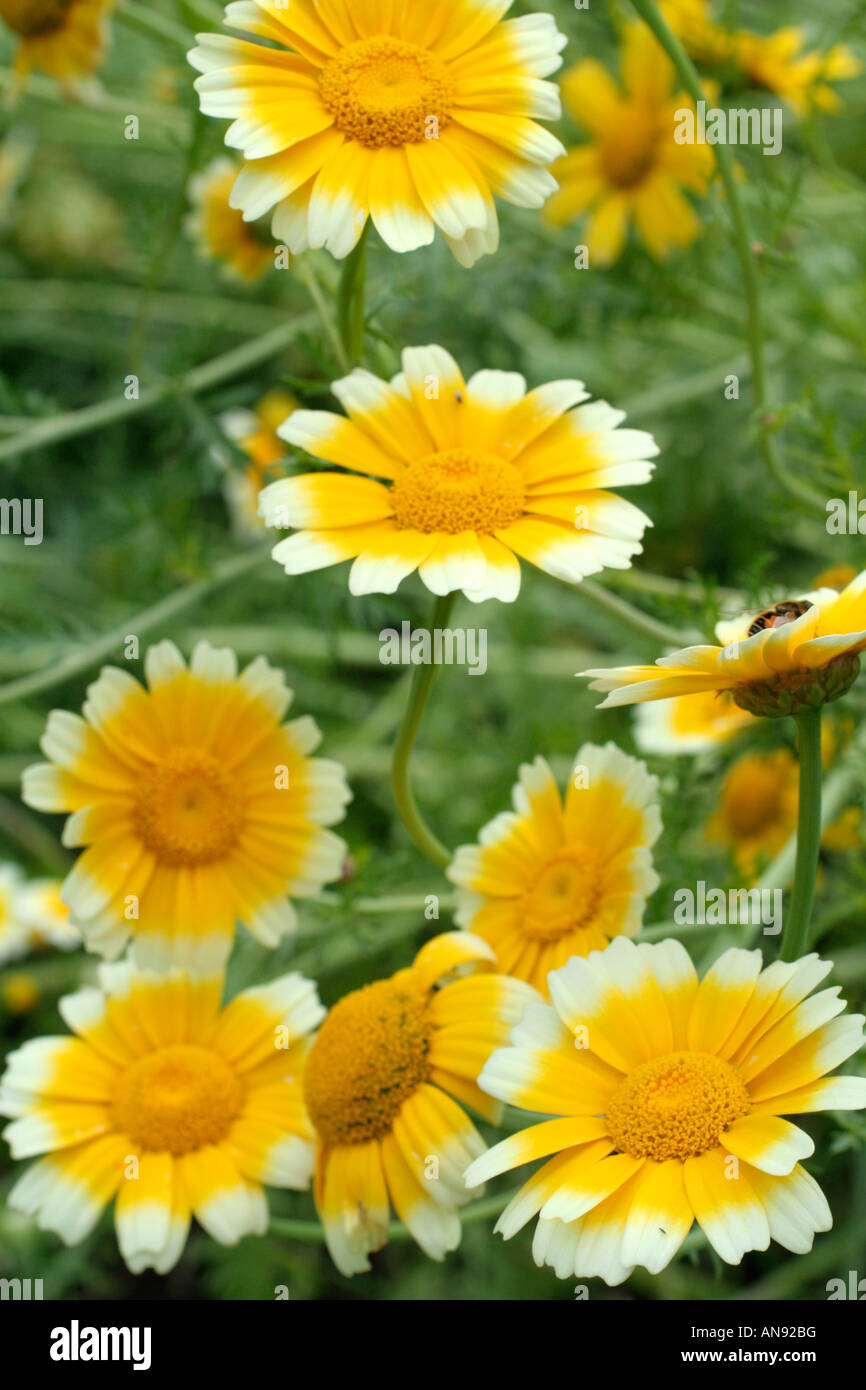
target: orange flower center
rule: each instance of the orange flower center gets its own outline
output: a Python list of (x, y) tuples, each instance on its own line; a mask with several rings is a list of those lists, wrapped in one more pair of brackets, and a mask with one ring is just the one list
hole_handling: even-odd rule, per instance
[(114, 1105), (114, 1118), (119, 1130), (145, 1151), (170, 1153), (177, 1156), (223, 1140), (241, 1109), (244, 1094), (242, 1083), (221, 1057), (206, 1049), (190, 1045), (177, 1045), (158, 1050), (136, 1061), (120, 1078)]
[(335, 1005), (319, 1031), (307, 1061), (304, 1082), (305, 1099), (311, 1119), (324, 1142), (334, 1145), (359, 1143), (386, 1135), (405, 1100), (428, 1078), (431, 1028), (426, 1008), (427, 992), (419, 990), (408, 970), (347, 995)]
[(324, 66), (320, 75), (320, 94), (338, 129), (351, 138), (368, 147), (400, 146), (438, 137), (438, 133), (450, 120), (449, 110), (454, 98), (453, 86), (445, 66), (433, 55), (418, 45), (389, 37), (373, 37), (350, 44)]
[(140, 838), (161, 862), (173, 866), (190, 866), (211, 863), (226, 856), (236, 843), (243, 821), (242, 805), (232, 778), (212, 756), (198, 749), (179, 748), (173, 751), (164, 762), (154, 765), (142, 775), (132, 818)]
[(729, 1064), (716, 1056), (702, 1052), (678, 1051), (638, 1066), (617, 1088), (609, 1101), (605, 1118), (609, 1134), (621, 1153), (662, 1161), (696, 1156), (719, 1145), (726, 1128), (749, 1112), (750, 1102), (745, 1086)]
[(659, 133), (657, 119), (642, 107), (629, 107), (625, 118), (618, 121), (601, 144), (601, 160), (603, 171), (609, 182), (619, 188), (630, 189), (641, 183), (656, 163)]
[(495, 455), (456, 448), (427, 456), (410, 464), (392, 486), (391, 497), (397, 527), (429, 533), (459, 534), (465, 531), (488, 534), (512, 524), (524, 513), (525, 488), (519, 469)]
[(553, 941), (585, 925), (595, 914), (602, 893), (596, 857), (578, 845), (564, 851), (548, 862), (526, 892), (523, 902), (524, 915), (522, 926), (525, 935), (539, 941)]
[(751, 837), (784, 821), (783, 793), (795, 785), (796, 767), (787, 754), (782, 758), (757, 756), (742, 760), (732, 768), (722, 796), (724, 814), (731, 832), (738, 839)]
[(62, 28), (68, 12), (75, 0), (0, 0), (0, 15), (9, 28), (23, 37), (37, 37)]

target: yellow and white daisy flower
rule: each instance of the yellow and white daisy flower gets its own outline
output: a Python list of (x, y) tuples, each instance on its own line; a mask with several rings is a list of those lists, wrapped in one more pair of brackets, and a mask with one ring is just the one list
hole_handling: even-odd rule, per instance
[(318, 1140), (314, 1192), (329, 1251), (341, 1272), (348, 1276), (370, 1269), (368, 1254), (386, 1244), (391, 1206), (427, 1256), (438, 1261), (459, 1245), (461, 1230), (458, 1209), (478, 1193), (465, 1191), (463, 1174), (467, 1164), (485, 1150), (484, 1142), (461, 1106), (466, 1103), (488, 1121), (497, 1122), (503, 1109), (478, 1089), (475, 1078), (492, 1051), (503, 1044), (527, 1003), (539, 998), (525, 983), (489, 972), (494, 966), (493, 952), (478, 937), (446, 932), (422, 946), (411, 967), (347, 995), (332, 1009), (314, 1041), (304, 1072), (304, 1100)]
[(484, 369), (465, 381), (452, 356), (438, 346), (403, 350), (403, 372), (388, 383), (360, 368), (331, 387), (349, 417), (321, 411), (296, 410), (279, 432), (285, 441), (351, 473), (311, 473), (278, 480), (264, 490), (259, 503), (267, 525), (298, 528), (296, 534), (278, 543), (272, 555), (292, 575), (354, 559), (348, 585), (352, 594), (391, 593), (416, 568), (428, 589), (439, 596), (460, 589), (474, 603), (490, 598), (513, 602), (521, 586), (518, 556), (570, 584), (606, 567), (627, 568), (649, 521), (643, 512), (608, 489), (647, 482), (657, 448), (649, 433), (618, 428), (625, 414), (600, 401), (589, 403), (582, 382), (562, 379), (529, 391), (520, 374)]
[(204, 257), (220, 262), (224, 270), (238, 279), (250, 281), (257, 279), (274, 264), (274, 244), (269, 236), (265, 239), (257, 234), (256, 226), (244, 220), (242, 214), (230, 206), (230, 196), (239, 168), (230, 158), (219, 157), (190, 180), (188, 190), (192, 208), (185, 222), (185, 229)]
[(862, 572), (839, 593), (829, 588), (776, 604), (763, 612), (716, 624), (716, 635), (721, 645), (694, 646), (658, 659), (654, 665), (587, 670), (579, 674), (593, 678), (591, 689), (609, 692), (599, 708), (643, 702), (694, 693), (729, 690), (736, 704), (752, 713), (769, 716), (795, 713), (799, 708), (817, 706), (845, 693), (859, 673), (859, 655), (866, 647), (866, 571)]
[(650, 254), (661, 261), (677, 248), (691, 244), (700, 235), (701, 223), (681, 190), (704, 193), (713, 167), (713, 153), (706, 144), (680, 144), (675, 141), (676, 111), (695, 108), (687, 94), (675, 90), (674, 68), (647, 28), (639, 23), (628, 26), (621, 57), (621, 89), (603, 65), (594, 59), (582, 60), (562, 78), (563, 101), (576, 122), (591, 135), (590, 142), (570, 149), (552, 170), (561, 187), (545, 208), (545, 216), (556, 225), (565, 225), (588, 211), (591, 215), (584, 236), (591, 265), (608, 265), (616, 261), (624, 249), (630, 222)]
[(703, 753), (723, 745), (753, 723), (753, 716), (736, 706), (727, 692), (721, 693), (710, 691), (639, 705), (635, 712), (635, 740), (642, 753), (665, 756)]
[(89, 688), (82, 717), (54, 710), (40, 745), (49, 762), (31, 767), (23, 776), (25, 802), (42, 811), (71, 812), (62, 835), (66, 846), (86, 848), (64, 882), (63, 897), (89, 948), (110, 959), (118, 956), (131, 935), (139, 963), (153, 969), (174, 963), (209, 969), (221, 965), (231, 946), (237, 918), (269, 947), (297, 925), (290, 897), (307, 897), (341, 875), (345, 846), (327, 827), (341, 820), (350, 795), (339, 763), (308, 757), (322, 737), (309, 715), (282, 724), (292, 697), (281, 674), (259, 656), (239, 676), (234, 652), (198, 643), (188, 668), (174, 644), (164, 640), (146, 653), (144, 688), (128, 672), (108, 667)]
[(262, 398), (252, 410), (236, 409), (224, 412), (219, 418), (219, 424), (224, 432), (250, 460), (249, 466), (241, 471), (226, 464), (225, 460), (217, 459), (225, 468), (224, 493), (234, 533), (241, 538), (260, 541), (263, 537), (264, 523), (258, 513), (259, 494), (270, 478), (270, 471), (275, 464), (285, 460), (286, 450), (276, 431), (298, 405), (295, 399), (286, 391), (275, 389)]
[(21, 1177), (9, 1195), (9, 1205), (71, 1245), (85, 1239), (113, 1198), (118, 1245), (128, 1267), (136, 1274), (150, 1266), (163, 1275), (177, 1263), (185, 1244), (192, 1214), (216, 1241), (231, 1246), (247, 1234), (264, 1234), (269, 1219), (263, 1185), (302, 1189), (309, 1185), (314, 1159), (313, 1135), (305, 1115), (300, 1081), (310, 1033), (324, 1015), (313, 984), (295, 973), (246, 991), (220, 1010), (221, 978), (206, 979), (174, 970), (161, 974), (142, 972), (125, 962), (100, 967), (100, 988), (88, 987), (59, 1001), (61, 1014), (76, 1036), (35, 1038), (10, 1056), (0, 1087), (0, 1112), (13, 1120), (3, 1133), (15, 1159), (47, 1154)]
[(27, 882), (22, 888), (20, 909), (22, 921), (26, 925), (29, 948), (38, 950), (47, 947), (55, 947), (65, 950), (74, 949), (82, 944), (81, 932), (71, 924), (69, 909), (62, 899), (63, 880), (46, 878)]
[(641, 926), (646, 901), (660, 882), (652, 866), (651, 848), (661, 831), (656, 778), (649, 775), (644, 765), (609, 743), (602, 747), (586, 743), (579, 751), (564, 799), (544, 758), (522, 766), (513, 793), (514, 810), (501, 813), (481, 830), (478, 845), (459, 847), (446, 873), (458, 887), (456, 923), (491, 944), (501, 971), (525, 980), (546, 995), (548, 973), (574, 955), (586, 955), (620, 934), (634, 935)]
[(340, 259), (355, 247), (369, 216), (388, 247), (402, 253), (430, 243), (438, 226), (460, 263), (467, 266), (498, 246), (498, 225), (493, 193), (520, 207), (538, 208), (557, 186), (547, 167), (563, 152), (560, 142), (537, 122), (560, 116), (556, 84), (542, 80), (558, 69), (564, 40), (550, 15), (534, 14), (504, 22), (511, 0), (438, 0), (432, 9), (408, 0), (384, 4), (379, 0), (327, 0), (241, 0), (226, 7), (225, 24), (266, 40), (268, 45), (220, 34), (201, 34), (188, 59), (202, 75), (195, 81), (204, 114), (233, 119), (225, 143), (243, 152), (245, 163), (231, 201), (250, 221), (275, 208), (272, 233), (294, 253), (323, 246)]
[(718, 807), (706, 825), (709, 842), (721, 845), (730, 850), (738, 871), (751, 882), (765, 863), (780, 851), (796, 828), (799, 792), (799, 763), (787, 748), (768, 753), (749, 753), (736, 760), (726, 772), (718, 797)]
[(15, 61), (16, 73), (23, 78), (31, 69), (36, 68), (64, 83), (87, 77), (99, 67), (103, 60), (107, 38), (106, 19), (114, 0), (0, 0), (0, 18), (20, 40)]
[(696, 1220), (721, 1260), (737, 1265), (747, 1251), (767, 1249), (771, 1238), (795, 1254), (810, 1250), (815, 1232), (828, 1230), (833, 1222), (825, 1197), (801, 1162), (815, 1151), (810, 1136), (781, 1116), (866, 1107), (866, 1077), (826, 1075), (862, 1047), (864, 1018), (844, 1015), (838, 987), (811, 993), (833, 966), (811, 955), (790, 964), (777, 961), (762, 970), (761, 952), (730, 948), (700, 981), (685, 948), (673, 939), (652, 946), (618, 938), (604, 951), (571, 960), (549, 977), (552, 1005), (530, 1005), (506, 1049), (494, 1053), (478, 1078), (482, 1090), (515, 1107), (556, 1117), (512, 1135), (470, 1165), (465, 1181), (472, 1186), (529, 1161), (549, 1158), (504, 1209), (496, 1228), (508, 1239), (539, 1214), (532, 1250), (537, 1265), (550, 1265), (562, 1278), (599, 1276), (612, 1286), (623, 1282), (639, 1264), (654, 1274), (666, 1268)]

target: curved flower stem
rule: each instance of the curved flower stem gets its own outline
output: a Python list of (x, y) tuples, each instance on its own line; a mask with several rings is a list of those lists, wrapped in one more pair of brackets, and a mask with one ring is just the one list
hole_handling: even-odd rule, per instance
[(679, 631), (647, 615), (624, 599), (608, 591), (602, 586), (584, 578), (579, 585), (578, 593), (588, 598), (603, 611), (633, 630), (657, 644), (682, 648), (702, 640), (701, 634), (694, 631)]
[(821, 834), (822, 767), (821, 760), (821, 712), (819, 708), (805, 710), (795, 716), (798, 732), (799, 772), (799, 801), (796, 858), (792, 894), (779, 957), (786, 962), (800, 957), (806, 949), (815, 885)]
[[(398, 812), (414, 843), (438, 868), (443, 869), (450, 863), (452, 854), (430, 831), (417, 807), (409, 780), (409, 760), (437, 670), (436, 664), (432, 663), (415, 667), (407, 707), (396, 736), (392, 766), (392, 788)], [(436, 599), (429, 631), (447, 627), (456, 598), (456, 591)]]
[(345, 260), (339, 285), (337, 304), (338, 323), (342, 344), (351, 367), (361, 362), (364, 331), (364, 304), (367, 244), (369, 232), (369, 218), (354, 249)]
[[(754, 396), (758, 414), (758, 437), (765, 464), (774, 481), (804, 503), (824, 509), (826, 499), (808, 484), (794, 476), (785, 468), (770, 429), (773, 420), (769, 419), (759, 275), (746, 216), (739, 189), (735, 161), (727, 144), (719, 143), (711, 146), (725, 190), (731, 218), (734, 245), (740, 264), (747, 311), (747, 338), (752, 367)], [(651, 30), (671, 60), (687, 93), (696, 103), (707, 100), (697, 71), (679, 40), (666, 23), (656, 0), (632, 0), (635, 9)]]

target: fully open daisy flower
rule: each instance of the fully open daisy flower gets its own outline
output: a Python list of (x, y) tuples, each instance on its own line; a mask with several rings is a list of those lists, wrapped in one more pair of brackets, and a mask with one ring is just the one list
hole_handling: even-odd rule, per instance
[(348, 581), (351, 593), (391, 592), (416, 568), (428, 589), (439, 595), (461, 589), (471, 601), (516, 599), (520, 583), (519, 556), (563, 581), (575, 583), (605, 567), (628, 568), (649, 519), (636, 507), (608, 489), (648, 481), (657, 447), (649, 433), (617, 428), (625, 415), (603, 402), (584, 403), (588, 395), (580, 381), (559, 380), (529, 391), (519, 373), (482, 370), (466, 381), (451, 356), (440, 346), (403, 350), (403, 372), (388, 383), (359, 368), (331, 388), (349, 416), (298, 409), (278, 432), (284, 440), (352, 473), (311, 473), (279, 480), (262, 491), (260, 505), (267, 525), (298, 528), (298, 533), (278, 543), (272, 555), (292, 575), (355, 559)]
[(494, 964), (493, 952), (477, 937), (445, 932), (422, 947), (411, 967), (347, 995), (332, 1009), (315, 1040), (304, 1073), (304, 1097), (318, 1139), (314, 1191), (330, 1254), (343, 1275), (351, 1275), (369, 1269), (368, 1254), (386, 1244), (391, 1205), (427, 1256), (440, 1260), (460, 1243), (459, 1208), (477, 1194), (465, 1190), (462, 1177), (468, 1162), (484, 1151), (485, 1144), (458, 1101), (495, 1123), (502, 1108), (477, 1088), (476, 1077), (490, 1053), (504, 1043), (527, 1003), (539, 997), (523, 982), (489, 973)]
[(0, 18), (20, 40), (16, 58), (16, 71), (22, 78), (34, 67), (65, 83), (89, 76), (99, 67), (103, 59), (107, 35), (106, 18), (114, 0), (0, 0)]
[(459, 847), (446, 874), (458, 886), (457, 923), (487, 941), (494, 948), (500, 970), (525, 980), (546, 995), (548, 973), (574, 955), (586, 955), (620, 934), (633, 935), (641, 925), (645, 903), (660, 881), (652, 866), (651, 848), (661, 831), (656, 779), (643, 766), (610, 743), (603, 747), (586, 743), (579, 751), (564, 799), (544, 758), (522, 766), (513, 793), (514, 810), (502, 813), (481, 830), (478, 845)]
[(826, 1075), (863, 1045), (863, 1016), (840, 1016), (846, 1004), (835, 987), (807, 998), (833, 966), (814, 956), (762, 968), (761, 952), (730, 948), (700, 981), (684, 947), (674, 940), (646, 946), (619, 937), (603, 952), (572, 960), (549, 976), (552, 1005), (529, 1006), (508, 1047), (493, 1054), (478, 1079), (483, 1090), (520, 1109), (557, 1117), (510, 1136), (468, 1167), (466, 1182), (473, 1185), (535, 1159), (549, 1158), (504, 1209), (496, 1227), (507, 1239), (539, 1213), (533, 1245), (535, 1263), (551, 1265), (559, 1277), (598, 1275), (611, 1285), (622, 1283), (638, 1264), (657, 1274), (675, 1255), (695, 1220), (721, 1259), (736, 1265), (747, 1251), (767, 1249), (771, 1238), (796, 1254), (810, 1250), (815, 1232), (829, 1230), (832, 1217), (819, 1185), (799, 1163), (815, 1150), (810, 1136), (781, 1116), (866, 1107), (866, 1078)]
[(118, 1243), (125, 1262), (135, 1274), (149, 1267), (166, 1274), (180, 1258), (193, 1214), (209, 1235), (224, 1245), (266, 1230), (268, 1215), (263, 1184), (302, 1189), (309, 1185), (315, 1151), (303, 1104), (300, 1079), (311, 1033), (324, 1014), (313, 984), (295, 973), (246, 991), (220, 1010), (221, 980), (187, 976), (176, 969), (164, 974), (141, 972), (125, 962), (100, 968), (100, 988), (88, 987), (59, 1001), (61, 1014), (76, 1036), (34, 1039), (11, 1055), (0, 1085), (0, 1112), (13, 1120), (4, 1133), (15, 1159), (47, 1154), (22, 1176), (9, 1195), (9, 1205), (71, 1245), (85, 1239), (113, 1198)]
[(635, 741), (643, 753), (660, 755), (699, 754), (722, 746), (753, 723), (753, 716), (735, 706), (729, 694), (712, 691), (661, 700), (637, 706), (635, 723)]
[(24, 772), (24, 800), (41, 811), (72, 812), (63, 832), (66, 845), (87, 847), (65, 880), (63, 896), (90, 949), (115, 958), (132, 934), (139, 963), (156, 969), (172, 963), (207, 969), (221, 964), (230, 949), (237, 917), (266, 945), (272, 946), (297, 924), (290, 897), (308, 897), (342, 873), (345, 845), (327, 827), (342, 819), (349, 795), (342, 768), (332, 761), (309, 758), (321, 735), (310, 716), (281, 723), (292, 697), (281, 675), (260, 656), (238, 676), (234, 653), (199, 642), (188, 669), (176, 647), (166, 640), (147, 650), (145, 689), (127, 672), (107, 667), (89, 690), (82, 717), (54, 710), (40, 746), (50, 761)]
[(224, 492), (233, 530), (240, 538), (262, 541), (264, 533), (264, 523), (258, 512), (260, 491), (275, 475), (272, 471), (277, 464), (286, 462), (286, 450), (277, 433), (278, 427), (284, 423), (298, 404), (287, 391), (275, 389), (262, 398), (253, 409), (235, 409), (222, 413), (218, 422), (224, 432), (250, 460), (248, 468), (239, 470), (218, 455), (218, 460), (225, 469)]
[(188, 190), (192, 207), (185, 224), (185, 229), (204, 257), (219, 262), (226, 272), (241, 280), (254, 281), (274, 265), (274, 244), (271, 238), (258, 235), (255, 225), (245, 221), (241, 213), (230, 206), (230, 194), (238, 173), (238, 167), (231, 159), (220, 157), (190, 180)]
[(752, 713), (770, 716), (794, 713), (800, 708), (817, 706), (844, 694), (859, 672), (859, 653), (866, 648), (866, 571), (862, 572), (839, 593), (829, 588), (777, 604), (763, 611), (716, 625), (716, 635), (721, 645), (694, 646), (658, 659), (654, 665), (588, 670), (579, 674), (593, 678), (591, 689), (609, 692), (600, 707), (616, 706), (700, 692), (729, 690), (736, 704)]
[(780, 851), (796, 828), (799, 791), (799, 764), (789, 749), (785, 748), (768, 753), (749, 753), (736, 760), (726, 772), (718, 797), (718, 806), (706, 827), (708, 840), (730, 850), (738, 871), (748, 880), (754, 879), (764, 864)]
[(675, 143), (676, 111), (695, 107), (687, 95), (674, 89), (674, 69), (646, 26), (634, 24), (627, 29), (621, 60), (622, 88), (596, 59), (584, 59), (564, 75), (561, 88), (566, 107), (591, 138), (589, 143), (570, 149), (552, 170), (561, 187), (545, 208), (545, 217), (561, 226), (589, 211), (591, 215), (584, 237), (591, 265), (608, 265), (617, 260), (625, 246), (629, 225), (632, 221), (642, 242), (654, 258), (663, 259), (676, 248), (691, 244), (701, 232), (700, 222), (682, 190), (704, 193), (713, 165), (713, 152), (707, 145)]
[(370, 216), (382, 239), (395, 251), (409, 251), (432, 242), (437, 226), (463, 266), (498, 247), (498, 226), (493, 194), (521, 207), (539, 207), (557, 185), (547, 169), (563, 146), (536, 120), (559, 118), (558, 88), (543, 79), (559, 68), (564, 41), (550, 16), (535, 14), (503, 22), (511, 0), (441, 0), (432, 10), (411, 0), (383, 4), (381, 0), (290, 0), (241, 0), (226, 7), (225, 23), (269, 41), (270, 47), (225, 35), (201, 34), (189, 60), (203, 75), (195, 83), (205, 114), (233, 118), (225, 143), (242, 151), (246, 164), (233, 193), (233, 204), (252, 220), (275, 207), (272, 233), (293, 252), (324, 246), (338, 259), (352, 251)]

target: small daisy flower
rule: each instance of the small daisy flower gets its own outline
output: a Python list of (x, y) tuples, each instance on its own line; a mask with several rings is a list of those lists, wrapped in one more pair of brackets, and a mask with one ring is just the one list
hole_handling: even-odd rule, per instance
[(115, 959), (132, 936), (139, 964), (158, 969), (173, 963), (209, 970), (222, 964), (231, 946), (237, 918), (269, 947), (297, 925), (290, 897), (309, 897), (341, 875), (346, 846), (327, 827), (341, 820), (350, 795), (342, 768), (332, 761), (308, 757), (322, 737), (310, 716), (281, 723), (292, 698), (282, 676), (260, 656), (238, 675), (234, 652), (198, 643), (188, 668), (176, 647), (166, 640), (147, 650), (144, 688), (128, 672), (106, 667), (88, 690), (83, 716), (53, 711), (40, 746), (50, 762), (29, 768), (23, 776), (24, 801), (42, 811), (71, 812), (62, 835), (66, 846), (86, 848), (64, 882), (63, 897), (90, 950)]
[(623, 251), (631, 222), (649, 253), (660, 261), (677, 248), (689, 245), (700, 235), (701, 223), (681, 190), (704, 193), (713, 167), (713, 151), (705, 144), (680, 144), (675, 141), (676, 111), (695, 108), (687, 94), (674, 90), (674, 69), (646, 26), (634, 24), (627, 29), (621, 60), (622, 88), (596, 59), (584, 59), (564, 75), (561, 88), (565, 105), (579, 125), (589, 133), (590, 142), (570, 149), (553, 167), (560, 186), (545, 208), (545, 216), (556, 225), (565, 225), (588, 211), (591, 215), (584, 235), (591, 265), (611, 265)]
[(29, 949), (38, 950), (51, 946), (64, 950), (74, 949), (82, 944), (81, 932), (71, 924), (68, 906), (62, 900), (63, 881), (58, 879), (41, 879), (27, 882), (22, 888), (20, 914), (26, 928)]
[(709, 842), (724, 846), (730, 850), (738, 870), (749, 882), (757, 875), (761, 866), (781, 850), (796, 827), (799, 790), (799, 764), (787, 748), (768, 753), (750, 753), (736, 760), (726, 772), (718, 798), (718, 807), (706, 825)]
[(20, 39), (15, 62), (16, 72), (22, 78), (35, 67), (65, 84), (91, 75), (102, 64), (107, 38), (106, 19), (114, 0), (0, 0), (0, 19)]
[(274, 209), (272, 233), (294, 253), (325, 246), (338, 260), (353, 250), (370, 216), (382, 240), (396, 252), (410, 251), (431, 242), (438, 226), (459, 262), (466, 267), (498, 246), (498, 224), (493, 194), (517, 206), (538, 208), (556, 186), (547, 166), (562, 153), (562, 144), (537, 121), (559, 118), (558, 88), (544, 79), (558, 69), (565, 40), (549, 15), (535, 14), (505, 21), (511, 0), (440, 0), (433, 13), (416, 4), (383, 5), (380, 0), (352, 0), (351, 6), (307, 0), (239, 0), (226, 8), (225, 23), (267, 42), (203, 33), (188, 60), (202, 75), (195, 82), (204, 114), (233, 119), (225, 143), (242, 151), (245, 162), (231, 201), (251, 221)]
[(618, 938), (604, 951), (571, 960), (549, 977), (551, 1005), (530, 1005), (511, 1037), (511, 1046), (493, 1054), (478, 1077), (482, 1090), (515, 1107), (555, 1117), (509, 1137), (470, 1165), (465, 1181), (472, 1186), (533, 1160), (548, 1158), (503, 1211), (496, 1228), (507, 1240), (538, 1214), (532, 1252), (538, 1266), (550, 1265), (560, 1278), (601, 1276), (609, 1285), (621, 1284), (638, 1265), (655, 1274), (666, 1268), (696, 1220), (721, 1260), (737, 1265), (747, 1251), (768, 1249), (771, 1238), (795, 1254), (810, 1251), (815, 1233), (828, 1230), (833, 1222), (825, 1196), (801, 1162), (815, 1151), (810, 1136), (782, 1116), (866, 1108), (866, 1078), (829, 1074), (862, 1046), (864, 1017), (844, 1015), (838, 987), (811, 994), (833, 966), (814, 955), (762, 968), (760, 951), (727, 949), (700, 982), (684, 946), (672, 939), (652, 946)]
[(734, 705), (729, 693), (709, 692), (683, 696), (639, 705), (635, 712), (635, 740), (642, 753), (658, 755), (695, 755), (719, 748), (752, 724), (753, 716)]
[(47, 1154), (21, 1176), (8, 1197), (10, 1209), (35, 1218), (40, 1229), (54, 1232), (69, 1246), (86, 1238), (112, 1199), (119, 1251), (133, 1274), (151, 1268), (166, 1274), (180, 1259), (193, 1215), (212, 1238), (225, 1245), (267, 1230), (268, 1216), (264, 1185), (302, 1189), (308, 1187), (314, 1160), (313, 1136), (304, 1111), (300, 1079), (311, 1032), (324, 1015), (313, 984), (295, 973), (246, 991), (220, 1010), (221, 980), (191, 977), (178, 970), (153, 975), (126, 962), (100, 967), (100, 988), (89, 987), (60, 1000), (60, 1012), (75, 1035), (30, 1040), (10, 1056), (0, 1086), (0, 1112), (13, 1120), (3, 1132), (15, 1159)]
[(620, 934), (634, 935), (641, 926), (646, 901), (660, 882), (652, 866), (651, 848), (662, 831), (656, 780), (642, 764), (609, 743), (603, 747), (586, 743), (580, 750), (563, 800), (546, 760), (538, 756), (532, 765), (523, 765), (513, 792), (514, 810), (501, 813), (481, 830), (478, 845), (459, 847), (446, 873), (458, 887), (456, 923), (491, 944), (501, 971), (528, 981), (544, 995), (549, 972), (574, 955), (586, 955)]
[(570, 584), (606, 567), (628, 568), (649, 520), (639, 509), (609, 489), (648, 481), (657, 447), (649, 433), (618, 428), (625, 416), (604, 402), (585, 403), (588, 395), (580, 381), (560, 380), (528, 391), (520, 374), (484, 369), (466, 381), (446, 350), (433, 346), (403, 350), (403, 372), (389, 383), (360, 368), (331, 387), (349, 417), (318, 411), (296, 410), (279, 432), (282, 439), (318, 458), (352, 471), (308, 473), (279, 480), (263, 490), (259, 503), (267, 525), (298, 528), (273, 549), (273, 556), (292, 576), (354, 559), (348, 585), (352, 594), (391, 593), (416, 569), (427, 588), (439, 596), (460, 589), (473, 603), (492, 598), (513, 602), (520, 588), (520, 557)]
[(295, 399), (286, 391), (275, 389), (262, 398), (252, 410), (236, 409), (224, 412), (219, 418), (219, 424), (226, 435), (250, 460), (249, 466), (241, 471), (227, 464), (223, 458), (217, 458), (225, 470), (224, 493), (234, 533), (241, 539), (262, 541), (266, 525), (258, 514), (259, 494), (271, 477), (272, 467), (286, 460), (286, 450), (276, 431), (298, 405)]
[(391, 1206), (427, 1256), (438, 1261), (460, 1244), (459, 1208), (479, 1193), (466, 1191), (462, 1177), (467, 1164), (485, 1150), (484, 1142), (461, 1107), (464, 1103), (495, 1124), (503, 1109), (478, 1089), (475, 1079), (490, 1053), (504, 1042), (527, 1003), (539, 997), (523, 982), (488, 973), (494, 965), (493, 953), (478, 937), (447, 932), (426, 943), (408, 969), (349, 994), (333, 1007), (313, 1042), (304, 1073), (304, 1098), (317, 1139), (314, 1195), (330, 1253), (339, 1270), (347, 1276), (370, 1269), (368, 1254), (386, 1244)]
[(274, 263), (274, 244), (271, 238), (257, 235), (256, 225), (245, 221), (241, 213), (230, 206), (229, 198), (239, 168), (230, 158), (220, 157), (191, 179), (188, 190), (192, 208), (185, 222), (185, 229), (203, 257), (220, 262), (225, 272), (241, 280), (252, 281), (261, 277)]
[(840, 592), (824, 588), (798, 599), (786, 600), (764, 611), (717, 624), (716, 635), (721, 645), (695, 646), (658, 659), (654, 665), (589, 670), (579, 674), (594, 678), (590, 688), (608, 693), (600, 708), (710, 691), (730, 691), (736, 705), (754, 714), (769, 717), (798, 713), (799, 709), (819, 706), (846, 693), (859, 672), (860, 654), (866, 647), (866, 571), (862, 572)]

